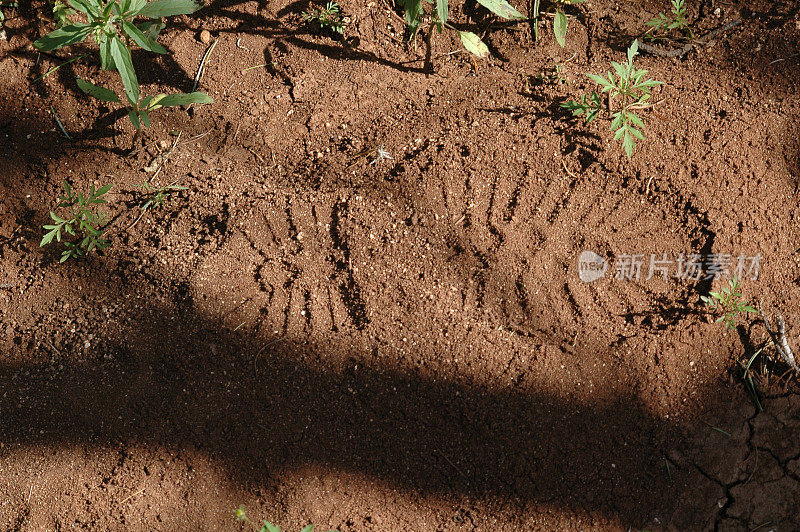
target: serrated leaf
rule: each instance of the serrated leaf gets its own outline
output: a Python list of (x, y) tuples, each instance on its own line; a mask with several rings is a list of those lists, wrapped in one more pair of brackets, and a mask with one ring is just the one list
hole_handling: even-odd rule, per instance
[(103, 101), (120, 103), (120, 101), (117, 95), (109, 89), (95, 85), (79, 78), (76, 78), (76, 82), (79, 88), (85, 93)]
[(635, 142), (632, 136), (626, 131), (623, 140), (623, 146), (626, 154), (629, 159), (631, 158), (635, 144)]
[(511, 20), (519, 20), (527, 18), (512, 6), (505, 0), (478, 0), (478, 2), (496, 15), (504, 19)]
[(150, 18), (159, 18), (185, 14), (190, 14), (202, 8), (203, 4), (195, 0), (155, 0), (146, 4), (143, 8), (138, 11), (138, 15)]
[(627, 53), (628, 57), (628, 63), (632, 63), (634, 59), (638, 52), (639, 44), (638, 39), (636, 39), (631, 45), (629, 48)]
[(94, 195), (95, 198), (98, 198), (104, 195), (110, 191), (113, 186), (113, 184), (107, 184), (96, 191)]
[(554, 21), (554, 25), (553, 27), (556, 40), (561, 47), (565, 47), (566, 41), (566, 37), (568, 20), (565, 13), (560, 9), (556, 11)]
[(588, 77), (593, 81), (598, 84), (605, 87), (609, 86), (609, 81), (604, 77), (600, 75), (592, 74), (587, 74), (587, 78)]
[(634, 113), (628, 111), (627, 116), (628, 120), (632, 123), (640, 127), (644, 127), (644, 124), (640, 117)]
[(489, 54), (489, 50), (485, 43), (475, 34), (471, 32), (463, 32), (459, 31), (458, 33), (463, 45), (472, 54), (480, 58), (486, 58)]

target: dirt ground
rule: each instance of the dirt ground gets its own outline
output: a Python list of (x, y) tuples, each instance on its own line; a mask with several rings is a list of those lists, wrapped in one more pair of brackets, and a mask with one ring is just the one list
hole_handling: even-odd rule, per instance
[[(188, 91), (206, 47), (197, 36), (204, 28), (218, 41), (200, 85), (216, 103), (154, 115), (142, 151), (127, 157), (133, 130), (117, 108), (89, 100), (75, 84), (75, 76), (116, 87), (115, 74), (102, 71), (94, 53), (39, 80), (48, 70), (92, 48), (83, 45), (40, 56), (30, 44), (53, 27), (45, 2), (34, 1), (7, 12), (7, 40), (0, 41), (0, 530), (239, 530), (231, 511), (243, 503), (253, 519), (267, 519), (292, 532), (312, 522), (323, 530), (800, 530), (800, 397), (795, 379), (775, 362), (756, 369), (763, 412), (749, 396), (737, 370), (767, 335), (754, 316), (731, 332), (713, 321), (698, 299), (723, 280), (662, 278), (580, 280), (577, 257), (587, 249), (610, 261), (626, 254), (729, 254), (761, 257), (759, 277), (742, 281), (745, 297), (786, 318), (790, 342), (800, 349), (798, 190), (800, 175), (800, 7), (794, 2), (690, 2), (690, 19), (699, 35), (738, 18), (743, 23), (677, 60), (643, 54), (636, 61), (663, 84), (646, 116), (646, 135), (629, 162), (603, 119), (584, 126), (558, 105), (593, 88), (585, 74), (606, 72), (665, 2), (591, 0), (573, 12), (565, 48), (558, 47), (546, 21), (535, 45), (530, 24), (498, 24), (473, 2), (451, 2), (454, 24), (483, 33), (492, 53), (487, 60), (470, 60), (452, 31), (433, 38), (434, 73), (426, 72), (424, 45), (407, 43), (400, 11), (384, 0), (340, 3), (350, 20), (346, 42), (312, 32), (300, 19), (307, 2), (219, 0), (192, 16), (172, 18), (160, 40), (173, 55), (133, 54), (147, 93)], [(59, 265), (59, 250), (38, 245), (64, 179), (79, 189), (114, 183), (106, 210), (113, 217), (107, 250)], [(147, 180), (188, 186), (138, 220), (137, 186)], [(375, 160), (380, 145), (393, 159)]]

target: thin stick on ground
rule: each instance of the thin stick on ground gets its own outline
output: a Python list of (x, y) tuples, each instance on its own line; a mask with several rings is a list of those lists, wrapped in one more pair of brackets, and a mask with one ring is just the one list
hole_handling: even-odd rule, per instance
[(715, 38), (716, 36), (741, 24), (740, 18), (730, 22), (679, 48), (667, 49), (663, 49), (640, 41), (640, 50), (659, 57), (680, 58), (687, 54), (698, 45), (705, 44), (707, 40)]
[(800, 367), (797, 363), (786, 338), (786, 329), (784, 320), (781, 314), (777, 312), (776, 325), (776, 330), (773, 330), (771, 325), (764, 312), (761, 302), (759, 302), (759, 311), (768, 334), (772, 340), (778, 352), (783, 360), (800, 376)]
[(167, 153), (163, 159), (160, 165), (156, 171), (147, 182), (149, 183), (153, 181), (157, 176), (163, 168), (168, 161), (171, 155), (178, 144), (182, 135), (182, 131), (179, 132), (169, 151)]
[(196, 90), (203, 73), (205, 65), (211, 53), (214, 49), (219, 40), (214, 40), (209, 46), (203, 56), (193, 83), (192, 92)]

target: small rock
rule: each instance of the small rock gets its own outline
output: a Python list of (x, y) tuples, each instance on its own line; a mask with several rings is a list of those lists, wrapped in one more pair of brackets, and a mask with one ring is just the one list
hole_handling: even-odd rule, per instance
[(199, 37), (200, 41), (204, 44), (209, 44), (211, 41), (211, 35), (209, 31), (207, 30), (202, 30), (199, 35)]
[(5, 30), (3, 29), (4, 30), (0, 30), (0, 40), (4, 41), (7, 40), (7, 35)]
[(169, 144), (166, 140), (162, 139), (158, 141), (158, 144), (159, 148), (164, 149), (166, 149), (169, 145)]

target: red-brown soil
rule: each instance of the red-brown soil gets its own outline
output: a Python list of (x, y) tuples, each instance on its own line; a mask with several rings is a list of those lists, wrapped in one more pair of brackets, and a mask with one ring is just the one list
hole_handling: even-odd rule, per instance
[[(628, 162), (603, 119), (589, 125), (571, 121), (558, 104), (592, 89), (585, 72), (604, 73), (665, 2), (590, 1), (578, 10), (562, 50), (545, 27), (534, 45), (529, 24), (497, 25), (474, 3), (451, 2), (455, 24), (485, 33), (492, 56), (478, 62), (459, 52), (458, 36), (449, 31), (433, 39), (434, 73), (425, 72), (424, 47), (406, 44), (400, 13), (386, 2), (340, 2), (351, 21), (347, 43), (311, 33), (300, 20), (307, 3), (221, 0), (190, 17), (173, 18), (161, 39), (172, 56), (133, 55), (147, 93), (188, 91), (205, 47), (197, 38), (203, 28), (219, 39), (201, 84), (215, 104), (155, 114), (142, 151), (127, 157), (133, 131), (118, 109), (91, 101), (75, 85), (76, 75), (117, 88), (115, 74), (101, 71), (93, 55), (36, 79), (89, 45), (40, 56), (30, 44), (53, 27), (42, 1), (8, 11), (7, 41), (0, 41), (0, 317), (0, 530), (239, 530), (231, 511), (243, 503), (251, 516), (295, 530), (309, 523), (342, 530), (800, 530), (800, 400), (795, 382), (778, 364), (758, 369), (764, 411), (758, 413), (734, 369), (766, 336), (754, 317), (730, 333), (709, 317), (698, 299), (722, 281), (578, 279), (577, 258), (586, 249), (610, 258), (623, 254), (738, 253), (763, 256), (759, 279), (743, 281), (745, 296), (786, 317), (792, 343), (800, 349), (798, 191), (800, 175), (800, 34), (797, 3), (690, 2), (691, 19), (699, 35), (739, 17), (743, 24), (677, 60), (642, 54), (636, 62), (666, 84), (654, 92), (655, 108), (646, 111), (646, 139)], [(80, 189), (114, 182), (107, 210), (114, 218), (108, 250), (60, 265), (58, 249), (38, 246), (63, 179)], [(143, 170), (172, 149), (175, 130), (182, 135), (154, 182), (189, 186), (131, 225), (139, 214), (136, 186), (154, 175)], [(67, 140), (54, 122), (51, 106), (73, 139)], [(394, 157), (372, 163), (377, 145)], [(549, 78), (558, 61), (563, 81)]]

